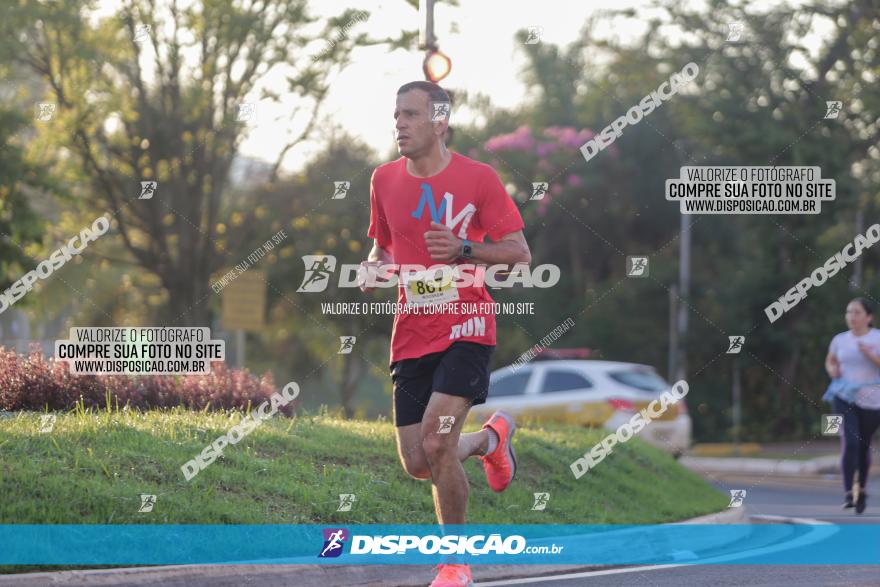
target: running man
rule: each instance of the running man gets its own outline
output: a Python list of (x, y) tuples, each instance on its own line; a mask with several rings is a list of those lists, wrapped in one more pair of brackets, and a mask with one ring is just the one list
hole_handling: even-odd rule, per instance
[[(522, 230), (524, 225), (516, 205), (506, 191), (496, 172), (488, 165), (447, 150), (445, 142), (449, 116), (435, 117), (436, 112), (449, 113), (450, 97), (436, 84), (420, 81), (405, 84), (398, 90), (394, 114), (397, 145), (401, 157), (375, 169), (371, 181), (371, 218), (368, 234), (375, 242), (364, 265), (395, 264), (437, 265), (459, 263), (515, 265), (532, 261)], [(465, 523), (469, 487), (461, 462), (474, 455), (482, 459), (489, 486), (497, 493), (506, 490), (516, 473), (516, 462), (511, 440), (516, 426), (510, 416), (497, 411), (477, 433), (460, 433), (470, 406), (484, 403), (488, 393), (490, 360), (496, 344), (494, 314), (433, 314), (397, 313), (394, 318), (390, 363), (398, 453), (404, 469), (412, 478), (431, 479), (437, 521), (442, 525)], [(473, 584), (467, 564), (442, 564), (431, 587), (465, 587)], [(457, 302), (479, 305), (493, 303), (485, 287), (474, 286), (445, 292)], [(419, 303), (426, 289), (418, 279), (406, 282), (401, 276), (397, 302)]]

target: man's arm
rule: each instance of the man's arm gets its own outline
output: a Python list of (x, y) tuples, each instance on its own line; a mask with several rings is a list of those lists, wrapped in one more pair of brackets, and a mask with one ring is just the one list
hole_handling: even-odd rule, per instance
[(389, 264), (393, 263), (391, 254), (385, 249), (379, 246), (377, 240), (374, 239), (373, 245), (367, 257), (367, 262), (378, 262), (382, 264)]
[(361, 268), (358, 273), (358, 283), (361, 290), (366, 293), (372, 292), (375, 288), (366, 286), (366, 278), (369, 270), (369, 266), (375, 266), (392, 264), (393, 260), (391, 254), (385, 249), (379, 246), (377, 240), (374, 239), (373, 245), (368, 255), (367, 260), (361, 263)]
[[(505, 264), (511, 266), (518, 264), (531, 264), (531, 252), (521, 229), (502, 236), (498, 241), (486, 243), (471, 242), (472, 254), (470, 261), (475, 264)], [(451, 229), (444, 225), (432, 221), (431, 229), (424, 234), (429, 253), (432, 259), (439, 262), (450, 262), (460, 257), (463, 240), (455, 236)]]

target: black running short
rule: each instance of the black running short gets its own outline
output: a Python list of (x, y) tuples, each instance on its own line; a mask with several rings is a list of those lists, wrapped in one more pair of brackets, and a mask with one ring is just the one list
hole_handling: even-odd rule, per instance
[(433, 353), (417, 358), (404, 359), (391, 363), (390, 367), (393, 386), (394, 416), (395, 426), (399, 427), (415, 424), (421, 422), (432, 392), (437, 391), (445, 394), (464, 397), (472, 400), (472, 405), (485, 404), (489, 386), (489, 364), (495, 347), (476, 343), (459, 341), (452, 344), (444, 351)]

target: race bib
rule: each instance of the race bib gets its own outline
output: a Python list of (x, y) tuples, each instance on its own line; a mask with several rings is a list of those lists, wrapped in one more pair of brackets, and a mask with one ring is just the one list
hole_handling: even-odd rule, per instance
[(444, 284), (442, 270), (427, 270), (409, 274), (404, 277), (405, 295), (407, 303), (420, 306), (454, 302), (459, 300), (459, 293), (455, 285), (455, 280), (451, 279)]

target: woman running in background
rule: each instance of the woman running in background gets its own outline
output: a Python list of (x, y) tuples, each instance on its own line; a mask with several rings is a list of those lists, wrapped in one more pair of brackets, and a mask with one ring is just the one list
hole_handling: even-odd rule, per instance
[[(856, 298), (847, 305), (845, 319), (849, 330), (836, 335), (831, 341), (825, 365), (832, 382), (823, 399), (831, 403), (835, 414), (843, 415), (842, 452), (841, 465), (845, 494), (844, 508), (854, 507), (859, 515), (865, 510), (867, 494), (865, 490), (870, 462), (870, 446), (872, 437), (880, 425), (880, 330), (872, 327), (873, 304), (863, 298)], [(853, 475), (858, 470), (859, 493), (854, 503), (853, 499)]]

